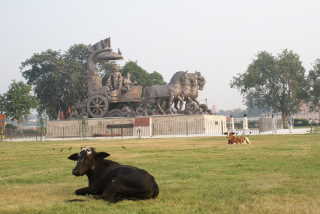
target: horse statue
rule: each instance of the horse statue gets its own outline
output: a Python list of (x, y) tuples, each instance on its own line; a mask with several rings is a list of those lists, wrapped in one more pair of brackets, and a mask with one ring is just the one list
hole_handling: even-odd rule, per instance
[(187, 107), (192, 106), (192, 111), (198, 111), (201, 109), (201, 105), (200, 104), (197, 100), (199, 94), (198, 91), (203, 89), (206, 82), (204, 78), (199, 71), (194, 73), (188, 73), (187, 76), (190, 82), (190, 87), (188, 90), (184, 90), (184, 92), (183, 96), (186, 103), (186, 108), (189, 108)]
[(151, 104), (155, 104), (156, 108), (157, 109), (153, 109), (154, 112), (158, 112), (161, 114), (166, 114), (166, 109), (169, 107), (164, 106), (164, 105), (169, 98), (169, 96), (170, 94), (168, 85), (151, 85), (153, 86), (148, 86), (144, 88), (143, 93), (143, 104), (145, 107), (145, 111), (147, 112), (151, 110)]
[(143, 95), (145, 103), (154, 103), (159, 113), (163, 114), (176, 112), (181, 113), (184, 104), (190, 112), (190, 106), (193, 105), (192, 112), (196, 113), (195, 112), (200, 109), (200, 105), (197, 100), (198, 94), (198, 90), (202, 90), (205, 84), (205, 80), (200, 72), (190, 73), (186, 71), (177, 71), (173, 76), (170, 81), (168, 85), (155, 85), (144, 88), (144, 93)]
[[(182, 90), (178, 90), (172, 91), (176, 93), (171, 93), (172, 96), (170, 102), (173, 106), (176, 111), (182, 113), (192, 114), (200, 112), (203, 112), (201, 106), (197, 100), (199, 90), (203, 90), (203, 88), (205, 84), (205, 80), (203, 76), (202, 76), (200, 72), (191, 73), (187, 72), (184, 72), (182, 76), (180, 76), (180, 83), (181, 81), (180, 88)], [(184, 105), (184, 110), (182, 110), (182, 109)]]

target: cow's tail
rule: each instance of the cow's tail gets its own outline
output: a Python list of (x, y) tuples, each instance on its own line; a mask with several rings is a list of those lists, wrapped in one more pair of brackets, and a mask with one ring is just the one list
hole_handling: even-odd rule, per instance
[(152, 198), (156, 198), (158, 196), (159, 192), (159, 188), (156, 182), (155, 181), (154, 179), (153, 186), (153, 191)]

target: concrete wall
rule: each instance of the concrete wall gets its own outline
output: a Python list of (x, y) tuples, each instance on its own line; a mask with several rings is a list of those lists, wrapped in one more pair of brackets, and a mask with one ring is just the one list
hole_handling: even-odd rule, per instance
[(75, 120), (47, 121), (47, 137), (70, 137), (103, 136), (133, 136), (132, 128), (107, 128), (109, 125), (124, 124), (133, 124), (134, 118), (107, 118), (109, 119), (104, 118), (98, 119)]
[[(185, 136), (197, 136), (195, 135), (204, 136), (218, 136), (223, 135), (223, 133), (227, 131), (226, 123), (226, 119), (224, 116), (210, 115), (166, 115), (164, 116), (138, 117), (136, 118), (107, 118), (95, 119), (77, 120), (55, 121), (48, 121), (47, 126), (47, 137), (80, 137), (103, 136), (135, 136), (140, 137), (163, 136), (174, 136), (178, 135)], [(126, 127), (124, 126), (131, 126), (132, 127)]]
[(174, 116), (168, 115), (164, 116), (152, 116), (152, 136), (173, 135), (201, 135), (218, 136), (222, 134), (227, 131), (226, 124), (226, 120), (225, 116), (209, 115), (176, 115)]

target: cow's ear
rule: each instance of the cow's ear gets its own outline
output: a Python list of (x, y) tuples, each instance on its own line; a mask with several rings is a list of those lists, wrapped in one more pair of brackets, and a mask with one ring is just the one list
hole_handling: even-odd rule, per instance
[(74, 161), (75, 161), (79, 159), (79, 154), (77, 153), (75, 153), (71, 155), (67, 158)]
[(105, 152), (97, 152), (96, 154), (96, 158), (99, 159), (103, 159), (111, 155)]

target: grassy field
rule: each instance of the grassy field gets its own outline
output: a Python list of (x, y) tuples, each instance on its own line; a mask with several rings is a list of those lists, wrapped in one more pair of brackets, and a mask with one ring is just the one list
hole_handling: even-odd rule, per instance
[[(252, 145), (227, 145), (225, 137), (215, 137), (163, 139), (109, 140), (83, 141), (37, 142), (0, 142), (0, 214), (7, 214), (19, 213), (24, 214), (51, 214), (55, 213), (68, 214), (74, 213), (79, 214), (123, 214), (144, 214), (161, 213), (165, 214), (212, 213), (273, 213), (289, 214), (294, 213), (320, 213), (320, 135), (316, 134), (309, 135), (273, 136), (251, 136)], [(158, 198), (154, 200), (138, 201), (124, 201), (114, 204), (88, 197), (77, 196), (73, 194), (74, 190), (87, 185), (87, 177), (75, 177), (70, 174), (75, 163), (66, 158), (72, 153), (77, 152), (85, 145), (96, 147), (97, 151), (105, 151), (111, 154), (110, 159), (126, 164), (134, 165), (147, 170), (155, 176), (160, 188), (160, 193)]]

